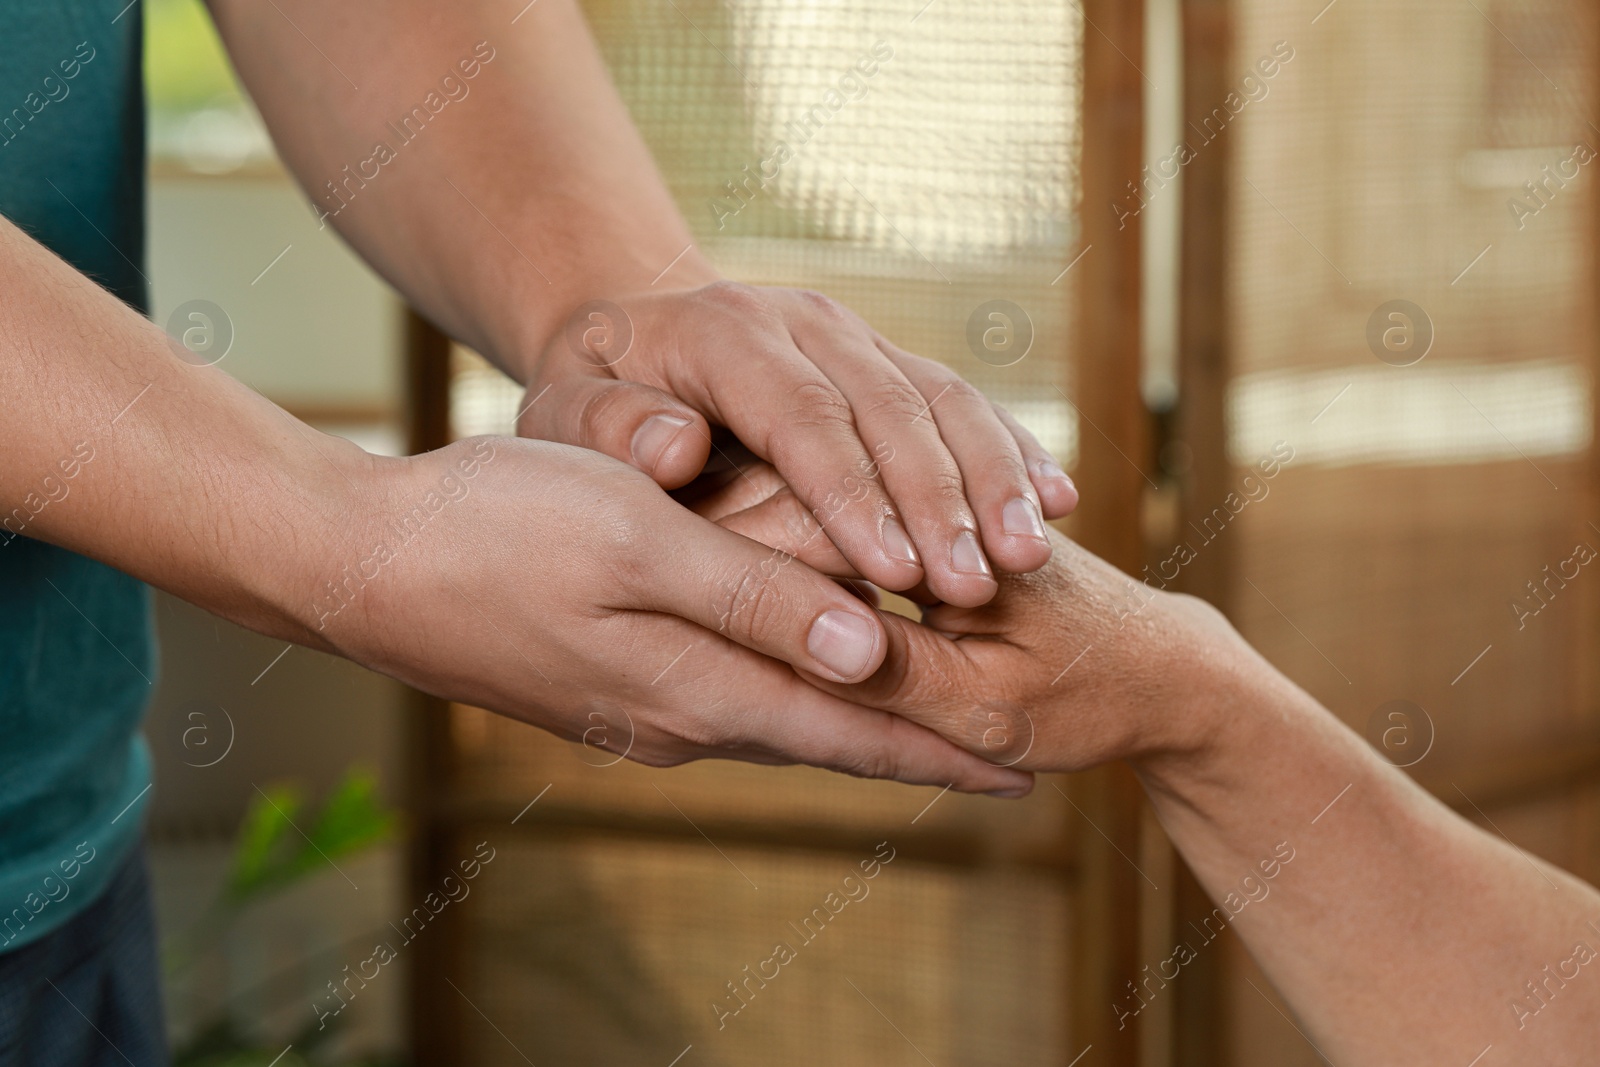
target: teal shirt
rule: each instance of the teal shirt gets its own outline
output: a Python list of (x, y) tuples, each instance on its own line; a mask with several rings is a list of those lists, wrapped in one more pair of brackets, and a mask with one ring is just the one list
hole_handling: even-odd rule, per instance
[[(27, 500), (0, 500), (0, 952), (13, 950), (59, 927), (99, 896), (138, 841), (150, 783), (150, 757), (137, 732), (156, 673), (149, 590), (141, 583), (107, 566), (28, 538), (26, 527), (32, 517)], [(0, 14), (0, 214), (130, 305), (145, 311), (144, 246), (144, 130), (141, 58), (142, 6), (122, 0), (11, 0)], [(11, 404), (50, 405), (50, 397), (0, 397), (0, 418)], [(82, 436), (92, 449), (110, 428), (83, 427)], [(23, 476), (44, 485), (54, 469)], [(94, 477), (92, 459), (77, 477)]]

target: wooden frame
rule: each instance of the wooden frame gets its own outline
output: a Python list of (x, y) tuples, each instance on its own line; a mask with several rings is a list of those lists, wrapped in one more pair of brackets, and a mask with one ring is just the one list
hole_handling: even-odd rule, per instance
[[(419, 899), (451, 871), (452, 858), (441, 853), (445, 836), (439, 815), (443, 788), (448, 781), (449, 707), (445, 700), (411, 690), (407, 724), (405, 807), (410, 831), (407, 870), (407, 899)], [(452, 971), (457, 958), (456, 909), (442, 913), (438, 935), (418, 939), (412, 957), (405, 1000), (412, 1058), (419, 1063), (452, 1063), (459, 1029), (459, 1005), (440, 979)], [(418, 454), (450, 443), (450, 339), (408, 307), (402, 330), (406, 381), (407, 454)]]
[[(1226, 278), (1229, 226), (1227, 189), (1232, 170), (1232, 140), (1227, 140), (1187, 165), (1183, 175), (1179, 294), (1179, 403), (1176, 415), (1176, 435), (1194, 458), (1181, 490), (1179, 526), (1201, 518), (1210, 501), (1223, 499), (1230, 476), (1226, 445), (1225, 394), (1230, 371)], [(1181, 112), (1186, 118), (1193, 104), (1225, 97), (1233, 61), (1232, 0), (1181, 0), (1183, 70)], [(1184, 984), (1173, 988), (1173, 1067), (1221, 1067), (1220, 1022), (1222, 1007), (1222, 957), (1213, 951), (1196, 960), (1186, 971)], [(1226, 539), (1185, 569), (1180, 589), (1206, 599), (1228, 615), (1234, 542)], [(1181, 927), (1185, 917), (1207, 913), (1212, 902), (1182, 861), (1174, 865), (1178, 875), (1172, 904), (1173, 922)]]
[[(1113, 0), (1085, 0), (1081, 234), (1085, 253), (1078, 272), (1075, 377), (1080, 422), (1078, 480), (1086, 505), (1076, 520), (1076, 533), (1085, 546), (1132, 575), (1145, 563), (1140, 521), (1150, 465), (1151, 419), (1141, 396), (1141, 248), (1138, 216), (1119, 219), (1110, 207), (1140, 175), (1143, 161), (1144, 77), (1129, 56), (1143, 53), (1144, 5)], [(1075, 1042), (1094, 1047), (1096, 1064), (1134, 1065), (1141, 1062), (1138, 1026), (1118, 1030), (1112, 1006), (1138, 972), (1141, 877), (1128, 858), (1139, 854), (1142, 792), (1130, 770), (1120, 764), (1075, 776), (1069, 784), (1074, 801), (1099, 832), (1079, 835), (1077, 862), (1081, 875), (1077, 888), (1070, 1013)]]
[[(1078, 481), (1087, 503), (1074, 526), (1084, 544), (1132, 574), (1144, 563), (1140, 518), (1151, 465), (1151, 422), (1141, 397), (1141, 251), (1137, 217), (1119, 221), (1109, 206), (1140, 173), (1143, 160), (1144, 77), (1129, 57), (1142, 51), (1143, 6), (1115, 0), (1085, 0), (1081, 234), (1084, 257), (1074, 273), (1076, 363), (1071, 377), (1081, 426)], [(1118, 1031), (1112, 1006), (1139, 969), (1141, 876), (1128, 857), (1139, 855), (1143, 795), (1131, 772), (1119, 766), (1074, 776), (1064, 783), (1077, 809), (1069, 817), (1089, 820), (1095, 829), (1073, 835), (1070, 867), (1077, 904), (1072, 923), (1068, 1060), (1093, 1045), (1096, 1065), (1141, 1064), (1138, 1027)], [(449, 859), (440, 852), (449, 827), (473, 815), (454, 809), (451, 799), (449, 712), (446, 703), (417, 693), (413, 704), (408, 782), (413, 836), (410, 872), (413, 892), (423, 892), (442, 876)], [(451, 1062), (461, 1021), (460, 999), (442, 981), (459, 962), (452, 930), (417, 945), (408, 1000), (413, 1056), (421, 1063)], [(450, 346), (447, 338), (409, 310), (405, 328), (410, 451), (435, 449), (449, 441)], [(524, 819), (526, 832), (563, 834), (597, 829), (571, 825), (554, 806)], [(924, 841), (926, 854), (962, 866), (973, 859), (962, 842)]]
[[(1233, 226), (1230, 190), (1238, 180), (1234, 138), (1224, 138), (1183, 167), (1179, 371), (1181, 399), (1177, 410), (1176, 437), (1192, 450), (1193, 466), (1184, 482), (1180, 524), (1196, 519), (1227, 492), (1231, 470), (1227, 451), (1226, 390), (1233, 373), (1229, 269)], [(1424, 763), (1406, 772), (1435, 797), (1469, 819), (1489, 811), (1573, 795), (1600, 782), (1600, 743), (1590, 725), (1559, 739), (1546, 739), (1467, 764)], [(1228, 953), (1212, 951), (1185, 966), (1183, 982), (1172, 986), (1174, 1013), (1173, 1067), (1221, 1067), (1229, 1051), (1227, 1025), (1230, 989)], [(1181, 0), (1184, 115), (1204, 110), (1236, 88), (1238, 6), (1234, 0)], [(1184, 568), (1178, 588), (1204, 598), (1232, 617), (1235, 612), (1233, 575), (1237, 575), (1237, 540), (1222, 539)], [(1188, 870), (1182, 868), (1173, 908), (1178, 922), (1214, 907)], [(1600, 450), (1591, 444), (1588, 451), (1587, 511), (1592, 518), (1600, 498)], [(1600, 213), (1591, 206), (1590, 231), (1599, 238)], [(1593, 395), (1594, 418), (1600, 421), (1600, 394)], [(1593, 20), (1590, 29), (1600, 33), (1600, 20)]]

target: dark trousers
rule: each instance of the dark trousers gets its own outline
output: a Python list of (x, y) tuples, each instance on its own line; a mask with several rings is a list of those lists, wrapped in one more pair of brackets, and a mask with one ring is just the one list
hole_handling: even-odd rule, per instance
[(102, 896), (64, 926), (34, 942), (0, 956), (0, 1067), (165, 1067), (169, 1062), (165, 1040), (153, 916), (143, 849), (137, 849)]

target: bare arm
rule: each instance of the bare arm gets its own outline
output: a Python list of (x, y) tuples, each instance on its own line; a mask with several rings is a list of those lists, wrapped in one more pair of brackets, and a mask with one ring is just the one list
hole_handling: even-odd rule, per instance
[[(444, 697), (468, 701), (577, 739), (602, 716), (617, 752), (660, 765), (716, 755), (770, 762), (797, 761), (978, 790), (1027, 789), (1026, 775), (996, 772), (920, 727), (810, 690), (771, 656), (795, 658), (840, 678), (871, 670), (883, 656), (882, 630), (862, 602), (802, 564), (764, 573), (772, 552), (686, 512), (641, 473), (593, 452), (545, 442), (480, 438), (406, 460), (383, 459), (310, 429), (215, 368), (193, 365), (164, 333), (4, 220), (0, 222), (0, 553), (19, 536), (49, 542), (100, 560), (260, 632), (343, 655)], [(743, 595), (757, 573), (760, 596)]]
[[(871, 680), (848, 688), (820, 685), (927, 725), (989, 761), (1037, 771), (1076, 771), (1121, 758), (1135, 767), (1169, 835), (1218, 906), (1149, 971), (1126, 976), (1147, 995), (1182, 978), (1183, 965), (1224, 927), (1234, 927), (1326, 1058), (1342, 1067), (1422, 1063), (1468, 1064), (1493, 1045), (1481, 1062), (1559, 1065), (1590, 1061), (1600, 1025), (1600, 892), (1463, 820), (1416, 785), (1246, 645), (1222, 616), (1201, 602), (1140, 584), (1061, 537), (1049, 564), (1037, 573), (1007, 578), (998, 598), (979, 610), (940, 606), (925, 613), (923, 627), (886, 617), (891, 637), (885, 665)], [(699, 501), (702, 513), (759, 538), (784, 546), (795, 502), (768, 468)], [(1106, 1009), (1126, 1023), (1144, 1001), (1131, 993)], [(807, 557), (827, 571), (849, 573), (838, 556), (816, 551)]]
[(1215, 730), (1212, 740), (1192, 755), (1135, 762), (1162, 823), (1189, 864), (1230, 922), (1326, 1056), (1341, 1064), (1469, 1062), (1493, 1045), (1482, 1063), (1571, 1064), (1591, 1054), (1600, 1028), (1600, 985), (1591, 973), (1600, 943), (1600, 895), (1593, 887), (1461, 819), (1384, 760), (1317, 703), (1252, 653), (1237, 671), (1206, 686), (1212, 707), (1170, 711), (1195, 715)]
[[(519, 380), (573, 307), (594, 297), (643, 289), (692, 242), (689, 232), (610, 82), (575, 4), (541, 0), (512, 23), (523, 3), (466, 0), (448, 6), (414, 0), (338, 4), (212, 0), (211, 9), (242, 79), (253, 95), (285, 160), (305, 188), (314, 208), (441, 328), (487, 355)], [(717, 280), (718, 274), (693, 248), (674, 265), (671, 280), (694, 286)]]
[[(895, 347), (851, 312), (819, 294), (727, 284), (698, 250), (608, 78), (575, 0), (464, 0), (446, 5), (420, 0), (331, 4), (310, 0), (211, 0), (217, 23), (286, 160), (326, 218), (416, 306), (530, 388), (520, 433), (603, 451), (674, 489), (698, 474), (711, 452), (710, 426), (724, 426), (782, 471), (854, 566), (886, 588), (909, 589), (923, 582), (948, 603), (982, 604), (996, 589), (992, 570), (1031, 571), (1049, 556), (1041, 519), (1068, 513), (1077, 493), (1038, 442), (947, 369)], [(598, 299), (610, 309), (572, 315)]]
[[(1217, 613), (1200, 602), (1143, 588), (1073, 545), (1058, 542), (1050, 568), (1002, 592), (992, 611), (935, 610), (927, 622), (953, 635), (989, 634), (1000, 640), (946, 640), (927, 630), (896, 624), (881, 684), (899, 687), (893, 699), (875, 703), (932, 726), (976, 753), (984, 750), (986, 718), (934, 696), (941, 710), (909, 711), (948, 678), (969, 680), (981, 707), (996, 707), (1012, 726), (1010, 752), (1036, 727), (1035, 749), (1017, 765), (1032, 770), (1075, 770), (1118, 757), (1132, 762), (1173, 842), (1218, 906), (1205, 929), (1183, 930), (1170, 958), (1151, 964), (1180, 983), (1183, 959), (1224, 925), (1234, 927), (1323, 1054), (1342, 1067), (1404, 1063), (1469, 1063), (1492, 1044), (1496, 1062), (1557, 1065), (1581, 1061), (1600, 1029), (1600, 974), (1590, 974), (1600, 934), (1600, 892), (1458, 817), (1370, 749), (1362, 740), (1248, 647)], [(1108, 1010), (1132, 1014), (1143, 1002), (1133, 995)], [(1051, 685), (1080, 651), (1084, 658)]]
[(120, 568), (263, 633), (324, 648), (330, 647), (306, 611), (317, 576), (314, 561), (326, 555), (376, 499), (367, 458), (360, 449), (312, 430), (214, 368), (187, 363), (167, 335), (1, 218), (0, 223), (0, 397), (4, 397), (0, 433), (0, 552), (16, 535), (52, 542)]

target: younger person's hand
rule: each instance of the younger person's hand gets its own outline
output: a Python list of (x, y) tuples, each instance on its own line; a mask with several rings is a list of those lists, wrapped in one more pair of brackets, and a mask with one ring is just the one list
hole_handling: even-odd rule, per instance
[(632, 464), (669, 490), (685, 485), (715, 459), (710, 429), (724, 426), (759, 457), (771, 463), (855, 570), (884, 588), (903, 591), (924, 583), (942, 601), (971, 606), (986, 602), (996, 592), (995, 572), (1027, 572), (1043, 565), (1050, 551), (1042, 520), (1067, 515), (1078, 501), (1073, 484), (1027, 430), (951, 370), (894, 346), (849, 310), (818, 293), (715, 281), (695, 288), (649, 292), (580, 308), (561, 334), (549, 340), (530, 369), (519, 434), (587, 447)]
[(363, 491), (315, 555), (304, 560), (307, 626), (323, 646), (426, 691), (519, 718), (573, 741), (590, 737), (597, 726), (615, 753), (656, 766), (715, 756), (764, 763), (805, 763), (858, 775), (984, 792), (1026, 792), (1028, 775), (995, 769), (904, 718), (856, 705), (805, 684), (789, 665), (847, 681), (867, 675), (880, 663), (885, 639), (875, 611), (803, 563), (782, 564), (770, 548), (720, 528), (680, 506), (641, 473), (589, 450), (510, 438), (477, 438), (401, 461), (354, 457), (370, 469), (349, 479)]

